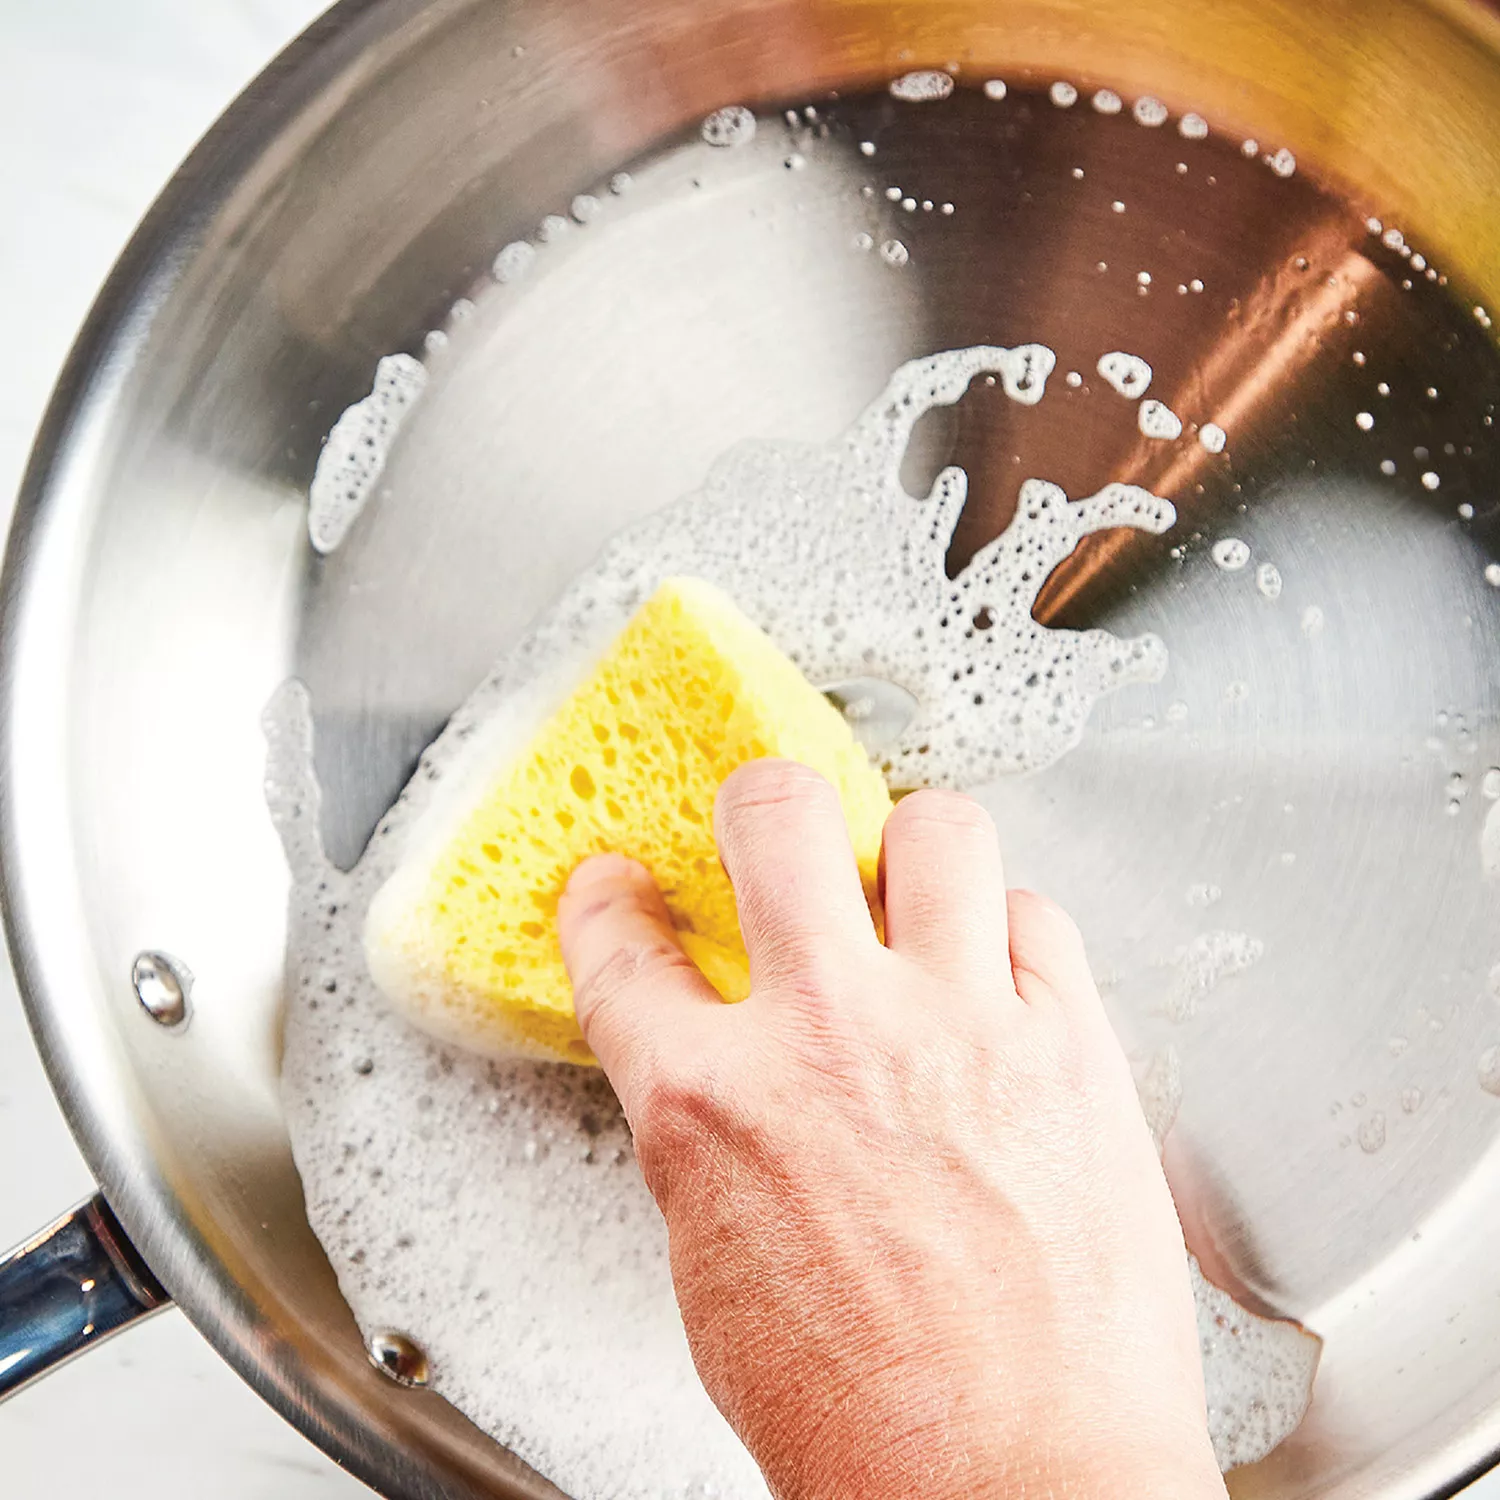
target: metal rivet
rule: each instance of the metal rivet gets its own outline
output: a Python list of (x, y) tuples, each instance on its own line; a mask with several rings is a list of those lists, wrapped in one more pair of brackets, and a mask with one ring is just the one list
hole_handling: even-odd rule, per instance
[(164, 952), (145, 949), (137, 955), (132, 966), (132, 982), (141, 1005), (154, 1020), (165, 1027), (179, 1027), (187, 1021), (193, 980), (192, 972), (179, 960)]
[(398, 1384), (410, 1387), (423, 1387), (427, 1386), (429, 1373), (426, 1355), (418, 1345), (406, 1335), (393, 1330), (379, 1330), (372, 1335), (367, 1346), (368, 1357), (375, 1367)]

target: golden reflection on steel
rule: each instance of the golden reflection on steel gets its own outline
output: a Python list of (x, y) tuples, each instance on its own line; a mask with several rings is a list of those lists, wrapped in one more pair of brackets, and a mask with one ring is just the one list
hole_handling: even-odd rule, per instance
[[(1265, 279), (1236, 320), (1239, 328), (1210, 351), (1186, 388), (1164, 399), (1178, 413), (1189, 406), (1226, 430), (1231, 452), (1237, 439), (1247, 440), (1260, 416), (1276, 405), (1284, 414), (1286, 385), (1299, 379), (1324, 353), (1324, 336), (1351, 312), (1358, 313), (1358, 299), (1380, 282), (1383, 273), (1361, 249), (1347, 248), (1347, 233), (1330, 225), (1308, 243), (1309, 269), (1337, 253), (1333, 269), (1320, 277), (1314, 290), (1302, 294), (1298, 278), (1283, 270)], [(1044, 624), (1076, 604), (1093, 580), (1116, 568), (1125, 553), (1143, 544), (1143, 533), (1123, 528), (1092, 538), (1053, 572), (1032, 613)], [(1143, 437), (1121, 477), (1174, 501), (1179, 513), (1179, 526), (1191, 527), (1192, 489), (1207, 466), (1219, 460), (1186, 433), (1163, 471), (1153, 475), (1149, 463), (1161, 445)]]

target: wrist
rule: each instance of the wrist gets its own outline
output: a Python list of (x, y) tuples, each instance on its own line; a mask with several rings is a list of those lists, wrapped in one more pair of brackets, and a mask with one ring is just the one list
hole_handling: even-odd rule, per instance
[(1124, 1432), (1121, 1417), (1094, 1422), (1084, 1432), (1056, 1411), (1042, 1413), (993, 1398), (982, 1413), (945, 1399), (943, 1414), (915, 1412), (939, 1393), (930, 1380), (922, 1397), (912, 1399), (909, 1385), (902, 1411), (876, 1410), (846, 1404), (809, 1424), (798, 1421), (762, 1435), (754, 1450), (777, 1500), (1039, 1500), (1226, 1500), (1227, 1494), (1205, 1427), (1183, 1422), (1181, 1431)]

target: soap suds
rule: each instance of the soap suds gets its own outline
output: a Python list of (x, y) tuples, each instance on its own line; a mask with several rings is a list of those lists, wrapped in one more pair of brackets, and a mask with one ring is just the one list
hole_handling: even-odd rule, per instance
[(1165, 1012), (1173, 1021), (1186, 1021), (1196, 1014), (1201, 1001), (1225, 979), (1244, 972), (1260, 959), (1264, 950), (1263, 942), (1240, 932), (1213, 930), (1200, 933), (1173, 954), (1170, 963), (1178, 972), (1166, 1001)]
[(1102, 356), (1096, 366), (1098, 373), (1121, 395), (1129, 399), (1135, 399), (1141, 396), (1149, 386), (1152, 376), (1151, 366), (1141, 357), (1122, 351), (1112, 351)]
[(1500, 802), (1495, 802), (1488, 810), (1480, 833), (1480, 861), (1482, 874), (1489, 879), (1500, 877)]
[[(1259, 1460), (1293, 1432), (1307, 1410), (1321, 1350), (1321, 1341), (1293, 1321), (1268, 1318), (1249, 1312), (1204, 1276), (1196, 1256), (1187, 1255), (1208, 1405), (1208, 1425), (1216, 1459), (1222, 1471)], [(1176, 1121), (1183, 1098), (1181, 1060), (1176, 1048), (1169, 1046), (1153, 1055), (1137, 1084), (1137, 1093), (1158, 1154)]]
[(757, 128), (756, 117), (750, 109), (739, 105), (730, 105), (716, 110), (704, 119), (700, 128), (701, 138), (710, 146), (721, 148), (731, 148), (747, 144), (754, 138)]
[(505, 245), (494, 258), (491, 269), (492, 275), (499, 284), (506, 285), (518, 281), (528, 274), (535, 262), (537, 254), (536, 247), (526, 240), (516, 240)]
[(948, 73), (938, 70), (920, 70), (911, 72), (894, 79), (888, 87), (892, 96), (904, 102), (927, 102), (945, 99), (954, 91), (954, 80)]
[(334, 425), (319, 456), (309, 492), (308, 530), (312, 546), (321, 554), (331, 553), (339, 546), (368, 501), (382, 473), (391, 444), (426, 383), (427, 371), (420, 361), (404, 353), (380, 358), (370, 394), (347, 409)]
[(1231, 572), (1242, 570), (1248, 563), (1251, 556), (1250, 546), (1241, 539), (1234, 537), (1225, 537), (1216, 542), (1211, 549), (1212, 560), (1222, 571)]
[(1163, 402), (1152, 398), (1142, 402), (1138, 410), (1138, 427), (1143, 435), (1154, 440), (1171, 441), (1177, 439), (1181, 434), (1183, 425), (1181, 419)]
[[(1256, 1463), (1296, 1430), (1313, 1398), (1313, 1381), (1324, 1343), (1297, 1323), (1253, 1314), (1208, 1280), (1192, 1253), (1187, 1261), (1199, 1326), (1199, 1351), (1203, 1361), (1203, 1387), (1208, 1395), (1209, 1433), (1221, 1471)], [(1182, 1061), (1175, 1046), (1155, 1053), (1135, 1087), (1159, 1155), (1182, 1108)]]
[(1209, 1431), (1221, 1471), (1256, 1461), (1292, 1433), (1307, 1409), (1321, 1348), (1320, 1341), (1295, 1323), (1264, 1318), (1247, 1311), (1204, 1277), (1195, 1256), (1188, 1256), (1209, 1408)]
[(1183, 1090), (1180, 1054), (1175, 1047), (1169, 1046), (1153, 1055), (1136, 1085), (1140, 1103), (1158, 1153), (1162, 1150), (1165, 1139), (1174, 1124), (1180, 1108)]

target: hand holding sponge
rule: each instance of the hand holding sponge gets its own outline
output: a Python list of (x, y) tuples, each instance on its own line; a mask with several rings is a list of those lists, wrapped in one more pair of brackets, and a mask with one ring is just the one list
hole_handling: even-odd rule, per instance
[(741, 763), (768, 755), (797, 760), (823, 773), (839, 792), (862, 877), (872, 901), (883, 824), (892, 804), (885, 784), (841, 716), (725, 594), (700, 580), (681, 578), (664, 581), (584, 679), (522, 749), (473, 782), (474, 794), (459, 808), (441, 800), (425, 817), (444, 819), (445, 827), (414, 828), (406, 857), (372, 901), (364, 934), (370, 975), (387, 997), (426, 1030), (481, 1052), (593, 1062), (578, 1027), (555, 927), (556, 904), (571, 871), (593, 853), (618, 852), (640, 861), (654, 875), (687, 952), (726, 1001), (742, 1000), (749, 990), (748, 964), (737, 921), (734, 893), (718, 859), (711, 820), (717, 787)]

